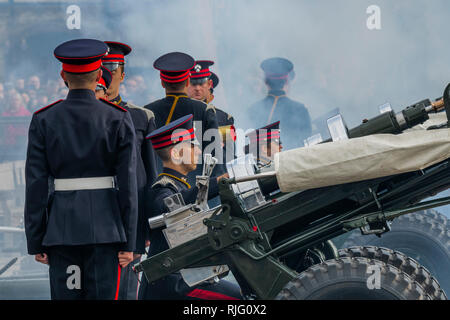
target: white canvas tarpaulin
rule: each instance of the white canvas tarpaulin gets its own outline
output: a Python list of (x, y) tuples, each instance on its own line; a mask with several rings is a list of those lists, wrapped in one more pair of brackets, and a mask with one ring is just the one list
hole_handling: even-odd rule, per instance
[(397, 135), (387, 134), (381, 134), (328, 143), (320, 144), (305, 148), (300, 148), (278, 153), (275, 157), (275, 167), (278, 184), (282, 192), (289, 192), (372, 179), (391, 175), (420, 170), (444, 160), (450, 157), (450, 129), (439, 129), (437, 130), (418, 130)]
[(437, 113), (430, 113), (429, 116), (429, 120), (428, 120), (422, 124), (417, 125), (405, 131), (406, 132), (408, 132), (416, 130), (426, 130), (428, 127), (433, 126), (441, 125), (447, 123), (447, 117), (445, 112), (441, 112)]

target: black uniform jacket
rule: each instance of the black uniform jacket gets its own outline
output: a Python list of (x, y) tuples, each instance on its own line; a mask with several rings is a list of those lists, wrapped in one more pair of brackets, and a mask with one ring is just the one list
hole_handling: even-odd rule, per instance
[[(135, 250), (136, 228), (138, 215), (137, 201), (135, 133), (129, 112), (109, 102), (97, 100), (93, 91), (85, 89), (69, 90), (67, 99), (37, 111), (33, 116), (30, 126), (26, 165), (26, 184), (25, 227), (29, 254), (45, 252), (45, 247), (59, 245), (79, 245), (109, 243), (120, 243), (119, 250), (131, 251)], [(72, 178), (116, 176), (117, 188), (92, 190), (58, 191), (52, 192), (52, 178), (63, 179)]]
[(219, 127), (221, 126), (230, 125), (234, 125), (234, 119), (231, 115), (220, 109), (216, 108), (216, 115)]
[[(162, 214), (169, 211), (163, 201), (167, 197), (177, 193), (181, 194), (186, 204), (194, 203), (197, 197), (198, 189), (196, 186), (191, 186), (187, 181), (187, 177), (172, 169), (164, 168), (162, 172), (158, 177), (151, 189), (151, 201), (148, 212), (149, 214), (148, 218)], [(157, 229), (152, 229), (150, 233), (150, 245), (149, 256), (155, 255), (169, 248), (162, 231), (162, 227)], [(209, 182), (208, 198), (210, 199), (215, 197), (218, 195), (219, 191), (216, 177), (212, 177)]]
[(145, 199), (148, 195), (146, 193), (146, 186), (150, 187), (154, 182), (158, 174), (157, 165), (157, 158), (150, 139), (144, 139), (149, 134), (156, 129), (155, 118), (151, 110), (137, 106), (131, 103), (123, 101), (120, 95), (114, 99), (110, 101), (115, 103), (127, 110), (130, 114), (135, 129), (136, 139), (136, 150), (137, 154), (136, 165), (137, 182), (138, 190), (138, 205), (139, 215), (137, 229), (136, 249), (135, 252), (141, 253), (145, 253), (145, 241), (149, 236), (147, 223), (145, 219)]
[[(231, 140), (233, 139), (228, 138), (224, 143), (223, 148), (223, 163), (225, 164), (230, 161), (234, 159), (236, 154), (235, 145), (235, 141)], [(226, 126), (234, 125), (234, 119), (231, 115), (220, 109), (216, 107), (215, 106), (216, 111), (216, 115), (219, 127)], [(230, 154), (227, 157), (227, 149)]]
[[(260, 128), (268, 124), (278, 121), (280, 121), (280, 128), (281, 140), (285, 149), (291, 149), (303, 146), (303, 140), (311, 136), (312, 129), (310, 116), (308, 111), (305, 106), (301, 103), (288, 98), (283, 90), (270, 90), (266, 98), (252, 105), (249, 109), (248, 117), (252, 120), (253, 129)], [(275, 104), (275, 99), (277, 100)]]
[[(165, 125), (169, 116), (176, 96), (180, 97), (179, 98), (173, 110), (170, 122), (189, 114), (193, 115), (196, 136), (198, 140), (202, 145), (202, 150), (215, 155), (213, 148), (213, 145), (218, 151), (221, 147), (221, 143), (220, 136), (218, 132), (218, 125), (215, 108), (201, 101), (188, 98), (184, 93), (173, 93), (175, 94), (170, 94), (164, 98), (153, 102), (144, 107), (154, 112), (156, 127), (159, 128)], [(199, 164), (196, 171), (191, 172), (188, 176), (188, 181), (190, 184), (195, 185), (195, 179), (196, 175), (201, 175), (202, 171), (202, 165)], [(217, 164), (212, 175), (219, 175), (224, 174), (225, 170), (223, 165)], [(205, 136), (205, 134), (209, 129), (216, 130), (217, 141), (213, 138), (209, 141), (210, 138)], [(159, 169), (162, 170), (162, 165), (159, 161)], [(197, 125), (201, 124), (201, 128)]]

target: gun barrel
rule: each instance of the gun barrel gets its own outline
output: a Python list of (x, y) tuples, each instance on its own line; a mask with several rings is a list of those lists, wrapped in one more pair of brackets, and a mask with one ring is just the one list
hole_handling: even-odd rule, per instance
[(450, 116), (450, 104), (448, 100), (450, 88), (450, 83), (446, 88), (442, 97), (432, 101), (428, 99), (423, 100), (404, 109), (400, 112), (396, 113), (393, 111), (387, 112), (380, 115), (369, 120), (363, 120), (362, 124), (348, 131), (349, 138), (361, 137), (367, 135), (383, 133), (390, 133), (395, 134), (400, 133), (404, 130), (425, 122), (429, 119), (429, 113), (446, 110), (448, 119)]
[(276, 175), (276, 171), (268, 171), (270, 172), (265, 172), (257, 174), (251, 176), (239, 177), (229, 179), (229, 182), (233, 184), (234, 183), (238, 183), (250, 181), (258, 179), (260, 179), (272, 177)]
[(162, 227), (165, 225), (164, 218), (164, 216), (163, 215), (159, 215), (148, 219), (149, 224), (151, 229), (154, 229)]
[(397, 134), (402, 132), (404, 130), (415, 126), (424, 122), (429, 119), (429, 113), (441, 110), (444, 106), (443, 101), (437, 101), (433, 103), (428, 99), (419, 102), (404, 109), (400, 112), (396, 113), (392, 111), (381, 114), (369, 120), (363, 120), (362, 124), (354, 128), (349, 130), (348, 135), (351, 138), (361, 137), (374, 134), (387, 133)]
[(442, 97), (433, 102), (432, 101), (430, 106), (426, 108), (426, 110), (428, 113), (431, 112), (437, 112), (442, 111), (445, 107), (444, 98)]

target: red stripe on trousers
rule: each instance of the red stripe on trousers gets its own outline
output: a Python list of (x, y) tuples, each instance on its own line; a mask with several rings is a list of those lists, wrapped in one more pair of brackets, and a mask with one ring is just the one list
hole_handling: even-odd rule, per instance
[(114, 300), (118, 300), (119, 290), (120, 285), (121, 271), (121, 267), (119, 263), (118, 268), (118, 273), (117, 284), (115, 296)]
[(229, 296), (219, 293), (206, 290), (198, 289), (194, 289), (194, 290), (188, 293), (187, 296), (201, 299), (206, 300), (239, 300), (239, 299)]

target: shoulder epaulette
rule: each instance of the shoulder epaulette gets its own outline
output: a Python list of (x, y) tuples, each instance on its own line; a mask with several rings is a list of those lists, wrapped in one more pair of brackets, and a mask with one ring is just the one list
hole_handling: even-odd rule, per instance
[(105, 99), (101, 98), (99, 100), (103, 102), (108, 104), (109, 105), (113, 106), (120, 110), (124, 112), (128, 112), (127, 110), (121, 107), (120, 106), (113, 103)]
[(161, 176), (152, 186), (152, 188), (159, 185), (163, 187), (165, 187), (170, 184), (171, 185), (176, 189), (178, 189), (175, 182), (170, 177), (166, 176)]
[(198, 100), (193, 98), (187, 98), (191, 101), (195, 101), (195, 103), (202, 103), (200, 104), (205, 105), (205, 107), (209, 104), (207, 103), (206, 102), (202, 100)]
[(206, 109), (207, 110), (213, 110), (214, 112), (215, 114), (216, 112), (216, 110), (215, 106), (211, 104), (207, 104)]
[(154, 113), (150, 110), (146, 108), (135, 105), (129, 102), (127, 102), (126, 106), (130, 108), (141, 110), (145, 112), (147, 116), (147, 119), (148, 121), (154, 118)]
[(221, 111), (221, 112), (226, 114), (227, 118), (227, 120), (233, 119), (234, 120), (232, 115), (218, 108), (217, 108), (214, 106), (216, 110), (217, 111)]
[(36, 114), (53, 106), (57, 104), (62, 101), (64, 100), (62, 99), (61, 99), (57, 101), (42, 108), (34, 112), (34, 114)]

